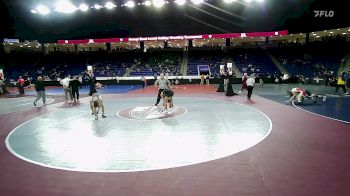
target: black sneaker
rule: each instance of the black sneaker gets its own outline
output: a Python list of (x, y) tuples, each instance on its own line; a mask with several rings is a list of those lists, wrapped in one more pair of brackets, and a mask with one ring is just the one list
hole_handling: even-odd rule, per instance
[(37, 106), (36, 102), (33, 103), (35, 107)]
[(102, 118), (106, 118), (107, 117), (103, 114), (102, 113)]

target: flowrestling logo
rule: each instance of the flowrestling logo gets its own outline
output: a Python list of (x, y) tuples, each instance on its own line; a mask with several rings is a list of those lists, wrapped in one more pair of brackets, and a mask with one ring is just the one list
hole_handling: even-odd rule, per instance
[(334, 17), (335, 12), (332, 10), (314, 10), (315, 15), (313, 16), (316, 17), (324, 17), (329, 18)]

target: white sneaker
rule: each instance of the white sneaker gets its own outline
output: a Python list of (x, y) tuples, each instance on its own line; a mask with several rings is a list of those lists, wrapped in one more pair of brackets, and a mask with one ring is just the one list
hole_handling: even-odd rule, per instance
[(326, 99), (326, 96), (323, 97), (323, 102), (326, 101), (327, 97)]

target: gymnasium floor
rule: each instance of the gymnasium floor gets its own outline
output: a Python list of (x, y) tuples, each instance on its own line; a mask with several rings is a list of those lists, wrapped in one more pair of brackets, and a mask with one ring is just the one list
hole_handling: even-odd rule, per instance
[[(294, 86), (268, 84), (261, 88), (255, 88), (251, 102), (243, 95), (228, 97), (216, 92), (216, 86), (181, 85), (176, 86), (174, 100), (176, 106), (169, 115), (160, 112), (161, 108), (154, 106), (157, 92), (153, 86), (143, 89), (139, 86), (108, 86), (100, 91), (104, 96), (107, 118), (94, 119), (90, 111), (86, 88), (82, 88), (80, 103), (70, 104), (64, 103), (62, 88), (47, 88), (49, 106), (34, 107), (32, 103), (34, 91), (27, 89), (25, 97), (11, 98), (0, 98), (0, 138), (3, 143), (0, 147), (0, 195), (130, 195), (134, 196), (203, 195), (213, 196), (222, 195), (281, 195), (286, 196), (305, 195), (350, 195), (350, 124), (350, 97), (333, 94), (333, 87), (313, 86), (306, 86), (310, 91), (327, 94), (327, 101), (314, 104), (307, 101), (303, 104), (293, 105), (287, 103), (286, 91)], [(234, 91), (238, 91), (240, 85), (233, 85)], [(14, 95), (16, 89), (10, 89)]]

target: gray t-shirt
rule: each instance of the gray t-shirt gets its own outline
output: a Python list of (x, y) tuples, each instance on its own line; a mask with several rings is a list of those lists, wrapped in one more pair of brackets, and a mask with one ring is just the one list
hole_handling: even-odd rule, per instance
[(159, 87), (159, 89), (164, 89), (169, 88), (170, 82), (168, 79), (162, 78), (164, 79), (157, 79), (155, 83), (155, 85), (158, 85)]

